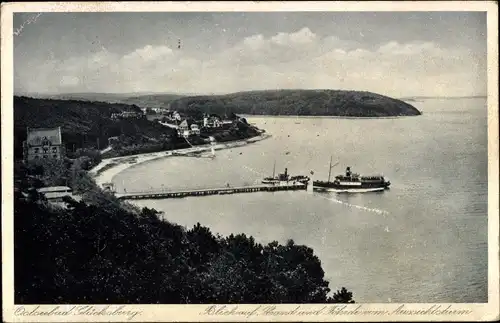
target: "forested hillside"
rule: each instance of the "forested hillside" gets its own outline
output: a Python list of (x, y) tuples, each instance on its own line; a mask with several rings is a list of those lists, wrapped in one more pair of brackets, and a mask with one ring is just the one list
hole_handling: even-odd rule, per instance
[(186, 96), (185, 94), (176, 94), (164, 93), (160, 94), (156, 93), (120, 93), (122, 94), (114, 93), (67, 93), (63, 94), (56, 94), (39, 96), (39, 98), (62, 100), (71, 100), (88, 101), (93, 102), (98, 101), (110, 103), (118, 103), (132, 105), (136, 105), (147, 108), (164, 107), (170, 102), (179, 98)]
[(137, 95), (128, 97), (122, 100), (121, 102), (129, 104), (133, 104), (137, 105), (141, 107), (158, 108), (167, 108), (170, 103), (180, 98), (184, 97), (184, 95), (170, 94), (154, 94), (150, 95)]
[(264, 245), (257, 243), (253, 237), (237, 234), (224, 237), (212, 233), (209, 228), (197, 225), (189, 229), (160, 219), (160, 214), (154, 210), (145, 208), (136, 212), (125, 210), (121, 205), (104, 200), (105, 194), (99, 194), (102, 201), (98, 204), (89, 204), (68, 200), (68, 209), (50, 207), (35, 190), (31, 190), (25, 199), (18, 190), (15, 195), (14, 221), (15, 259), (15, 303), (20, 304), (159, 304), (270, 303), (352, 303), (352, 294), (343, 288), (332, 296), (328, 296), (330, 289), (319, 260), (311, 248), (289, 241), (284, 245), (274, 242)]
[[(172, 101), (168, 100), (170, 109), (185, 112), (201, 109), (203, 112), (223, 115), (227, 113), (265, 115), (289, 115), (322, 116), (371, 117), (406, 116), (421, 115), (419, 111), (411, 105), (405, 102), (385, 96), (369, 92), (330, 90), (272, 90), (262, 91), (240, 92), (226, 95), (194, 96), (183, 97)], [(154, 98), (150, 97), (150, 101), (143, 97), (143, 102), (162, 101), (161, 96), (156, 95)]]
[(63, 140), (68, 152), (81, 148), (97, 148), (104, 149), (108, 144), (108, 137), (123, 136), (127, 138), (131, 138), (136, 142), (145, 142), (165, 136), (176, 140), (177, 136), (176, 131), (145, 119), (128, 119), (113, 121), (111, 117), (112, 113), (119, 113), (123, 111), (131, 111), (142, 113), (139, 107), (134, 105), (114, 104), (99, 102), (68, 100), (36, 99), (25, 97), (14, 97), (15, 156), (18, 158), (22, 156), (22, 142), (26, 139), (27, 133), (26, 127), (56, 127), (61, 126)]

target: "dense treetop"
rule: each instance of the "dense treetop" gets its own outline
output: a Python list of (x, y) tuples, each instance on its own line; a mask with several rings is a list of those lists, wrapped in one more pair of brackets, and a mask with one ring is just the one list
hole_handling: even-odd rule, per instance
[(142, 304), (267, 303), (352, 303), (352, 294), (344, 288), (329, 297), (329, 283), (325, 280), (320, 261), (311, 248), (295, 244), (291, 239), (284, 245), (274, 242), (262, 245), (246, 234), (232, 234), (226, 237), (215, 235), (209, 229), (198, 224), (189, 229), (163, 220), (158, 212), (149, 208), (128, 210), (110, 196), (98, 193), (99, 200), (92, 203), (78, 202), (67, 198), (67, 209), (51, 206), (34, 190), (28, 190), (28, 197), (24, 199), (18, 190), (15, 197), (14, 232), (15, 246), (15, 301), (19, 304), (80, 304)]

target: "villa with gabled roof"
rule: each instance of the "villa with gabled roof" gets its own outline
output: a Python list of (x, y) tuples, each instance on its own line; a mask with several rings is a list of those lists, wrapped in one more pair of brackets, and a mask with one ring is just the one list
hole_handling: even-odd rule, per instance
[(61, 131), (61, 127), (54, 128), (27, 128), (27, 139), (24, 143), (24, 161), (31, 161), (41, 159), (62, 159), (64, 152)]
[(179, 127), (178, 125), (180, 131), (190, 130), (189, 129), (189, 124), (187, 119), (183, 120), (179, 125)]

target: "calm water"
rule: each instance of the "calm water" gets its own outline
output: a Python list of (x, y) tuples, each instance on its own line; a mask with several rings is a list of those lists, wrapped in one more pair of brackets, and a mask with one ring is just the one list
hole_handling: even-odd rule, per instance
[(486, 99), (432, 100), (412, 103), (425, 113), (421, 116), (396, 119), (357, 119), (248, 117), (249, 121), (266, 130), (274, 137), (245, 147), (217, 152), (217, 159), (179, 157), (170, 158), (139, 165), (119, 174), (114, 180), (119, 191), (127, 186), (128, 191), (150, 189), (208, 187), (257, 183), (264, 176), (271, 175), (275, 159), (277, 171), (287, 167), (292, 174), (306, 174), (314, 170), (314, 179), (327, 179), (330, 155), (340, 164), (332, 170), (334, 174), (341, 173), (348, 165), (358, 173), (382, 173), (392, 181), (392, 188), (382, 193), (348, 194), (296, 192), (259, 193), (191, 198), (176, 200), (138, 200), (137, 205), (152, 207), (164, 211), (168, 220), (190, 227), (198, 222), (221, 234), (246, 233), (265, 243), (276, 240), (282, 243), (291, 238), (314, 249), (320, 259), (332, 289), (344, 286), (353, 292), (357, 302), (487, 302), (487, 120)]

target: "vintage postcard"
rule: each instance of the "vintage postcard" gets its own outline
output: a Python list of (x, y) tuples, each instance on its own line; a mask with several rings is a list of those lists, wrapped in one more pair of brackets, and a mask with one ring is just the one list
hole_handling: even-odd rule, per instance
[(416, 321), (491, 321), (499, 318), (498, 10), (493, 1), (283, 2), (135, 2), (3, 3), (1, 12), (2, 98), (2, 227), (3, 317), (6, 322), (71, 322)]

